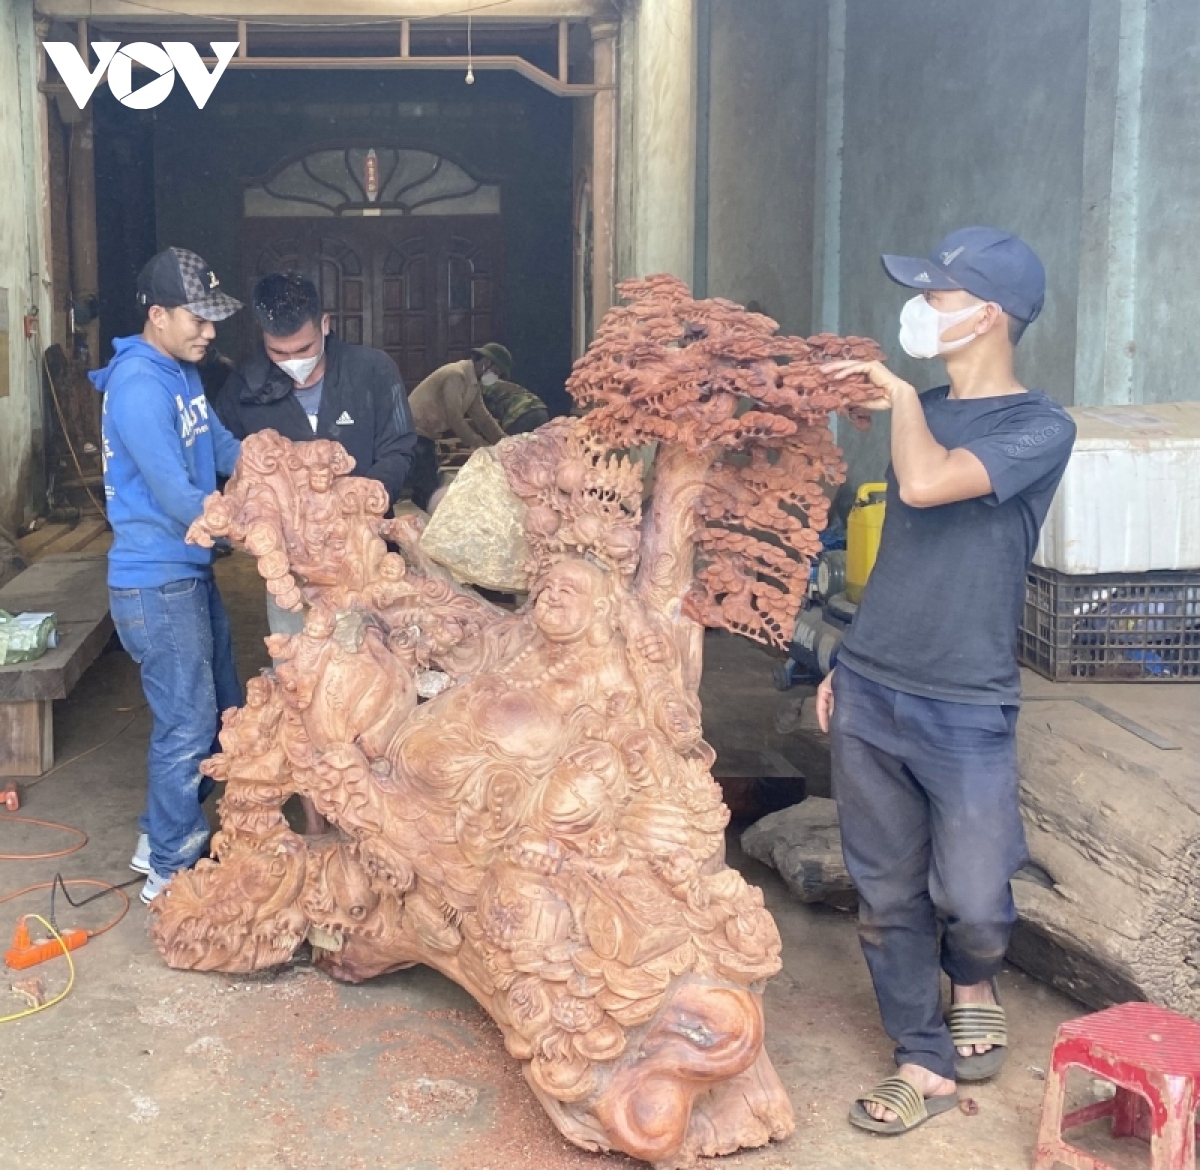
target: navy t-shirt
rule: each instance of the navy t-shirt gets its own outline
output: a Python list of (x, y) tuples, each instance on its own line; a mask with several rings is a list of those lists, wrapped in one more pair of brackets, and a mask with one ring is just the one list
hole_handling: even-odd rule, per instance
[(1015, 641), (1024, 606), (1025, 576), (1037, 545), (1040, 530), (1071, 453), (1076, 427), (1068, 412), (1039, 391), (978, 399), (951, 399), (945, 386), (920, 395), (926, 421), (934, 438), (946, 449), (965, 448), (985, 466), (994, 492), (984, 497), (928, 508), (914, 508), (901, 501), (893, 468), (888, 467), (886, 511), (879, 552), (856, 616), (842, 646), (838, 660), (856, 673), (896, 690), (937, 699), (978, 704), (1008, 704), (1020, 701), (1020, 680)]

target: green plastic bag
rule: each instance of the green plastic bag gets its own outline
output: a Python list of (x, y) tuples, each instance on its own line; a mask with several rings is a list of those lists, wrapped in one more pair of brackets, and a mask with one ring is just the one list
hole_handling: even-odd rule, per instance
[(52, 613), (24, 613), (14, 616), (0, 609), (0, 663), (6, 665), (34, 661), (59, 643), (56, 616)]

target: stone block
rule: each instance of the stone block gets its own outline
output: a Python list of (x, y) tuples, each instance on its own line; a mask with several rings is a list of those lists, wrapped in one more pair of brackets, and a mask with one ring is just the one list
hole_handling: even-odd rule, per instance
[(499, 458), (499, 446), (477, 449), (450, 485), (421, 536), (421, 549), (461, 582), (503, 592), (526, 592), (530, 584), (524, 567), (530, 552), (523, 528), (528, 507), (512, 491)]

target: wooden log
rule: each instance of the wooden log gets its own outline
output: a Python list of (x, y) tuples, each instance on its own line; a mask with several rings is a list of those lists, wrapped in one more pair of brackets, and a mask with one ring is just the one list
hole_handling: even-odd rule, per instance
[[(1016, 966), (1094, 1008), (1142, 998), (1200, 1019), (1200, 786), (1196, 783), (1195, 718), (1169, 726), (1170, 736), (1185, 743), (1185, 751), (1163, 751), (1074, 700), (1066, 687), (1062, 699), (1027, 704), (1017, 727), (1022, 809), (1031, 861), (1012, 885), (1020, 917), (1007, 957)], [(802, 804), (763, 819), (743, 834), (745, 852), (776, 868), (802, 901), (837, 901), (844, 878), (834, 805), (811, 797)], [(1170, 709), (1186, 710), (1188, 693), (1173, 687)]]
[(105, 517), (89, 517), (81, 520), (75, 528), (54, 544), (50, 552), (56, 554), (68, 554), (81, 551), (108, 528)]
[(22, 554), (27, 560), (33, 560), (46, 548), (71, 530), (65, 524), (53, 523), (48, 523), (19, 540), (19, 547)]
[(831, 799), (810, 796), (801, 803), (761, 818), (742, 835), (741, 843), (747, 854), (776, 869), (803, 903), (825, 902), (843, 910), (857, 906), (857, 896), (843, 861), (836, 803)]
[(817, 722), (815, 689), (796, 687), (796, 699), (781, 708), (775, 719), (775, 729), (782, 734), (794, 736), (788, 751), (806, 780), (806, 791), (809, 796), (832, 797), (830, 746), (828, 735), (821, 731)]
[(0, 528), (0, 587), (25, 569), (27, 565), (17, 545)]
[(1018, 727), (1023, 813), (1034, 871), (1047, 880), (1014, 882), (1014, 892), (1022, 921), (1008, 956), (1015, 964), (1094, 1008), (1139, 997), (1200, 1018), (1200, 785), (1196, 784), (1194, 753), (1162, 751), (1071, 701), (1028, 704)]
[(89, 665), (101, 654), (114, 629), (108, 606), (105, 558), (74, 554), (40, 561), (0, 589), (0, 607), (10, 612), (51, 611), (58, 617), (59, 645), (31, 662), (0, 665), (0, 776), (38, 776), (53, 765), (53, 700), (66, 697)]
[(0, 704), (0, 776), (40, 776), (53, 765), (53, 702), (48, 700)]

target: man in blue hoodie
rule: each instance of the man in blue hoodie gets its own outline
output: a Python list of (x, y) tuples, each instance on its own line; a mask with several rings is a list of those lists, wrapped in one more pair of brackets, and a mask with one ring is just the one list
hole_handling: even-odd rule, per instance
[(202, 805), (214, 785), (199, 772), (199, 763), (214, 751), (220, 711), (242, 704), (228, 619), (213, 577), (213, 551), (184, 542), (189, 527), (201, 514), (205, 498), (216, 489), (217, 477), (232, 474), (241, 447), (210, 409), (196, 367), (216, 335), (213, 322), (227, 318), (242, 306), (222, 291), (214, 271), (194, 252), (171, 247), (153, 257), (139, 273), (137, 299), (145, 320), (141, 335), (114, 340), (115, 356), (108, 366), (89, 375), (104, 397), (102, 424), (105, 492), (113, 535), (108, 574), (111, 612), (122, 644), (140, 668), (143, 688), (153, 721), (148, 758), (148, 796), (131, 868), (148, 876), (140, 895), (149, 904), (178, 870), (192, 866), (207, 850), (209, 827)]

